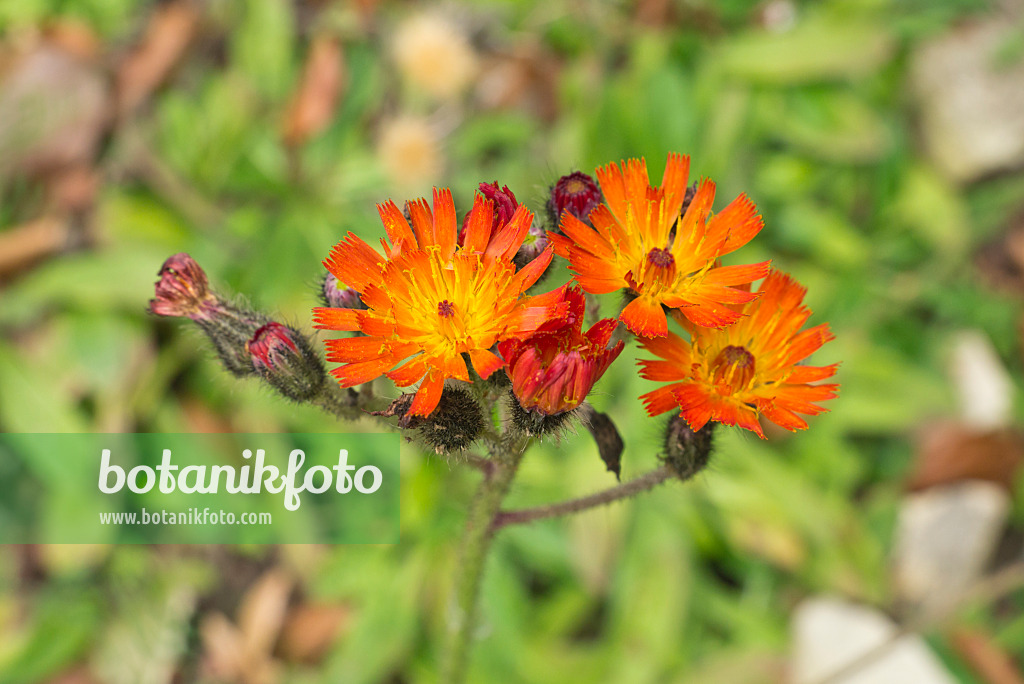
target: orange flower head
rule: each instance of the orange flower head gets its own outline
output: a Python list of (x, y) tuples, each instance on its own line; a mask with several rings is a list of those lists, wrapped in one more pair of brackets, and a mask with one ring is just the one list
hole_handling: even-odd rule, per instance
[(826, 323), (800, 331), (812, 312), (802, 304), (806, 290), (784, 272), (772, 271), (761, 285), (759, 298), (735, 309), (744, 316), (730, 327), (720, 330), (696, 326), (677, 315), (677, 319), (690, 333), (690, 342), (671, 332), (666, 337), (641, 339), (641, 346), (661, 359), (640, 361), (642, 378), (669, 383), (641, 397), (650, 416), (657, 415), (677, 407), (695, 432), (710, 420), (746, 428), (765, 438), (758, 420), (761, 415), (788, 430), (806, 429), (808, 423), (796, 414), (815, 415), (826, 411), (816, 403), (835, 398), (839, 386), (835, 384), (810, 384), (834, 376), (838, 364), (820, 367), (797, 365), (833, 337)]
[(748, 243), (764, 226), (752, 202), (743, 194), (715, 215), (711, 211), (716, 185), (708, 179), (701, 181), (684, 215), (679, 215), (686, 196), (690, 157), (670, 153), (660, 188), (650, 186), (645, 161), (633, 159), (620, 165), (611, 164), (596, 171), (606, 202), (589, 213), (590, 228), (570, 212), (563, 212), (560, 227), (563, 235), (549, 234), (556, 253), (568, 260), (582, 288), (597, 295), (628, 287), (639, 295), (620, 313), (620, 319), (634, 334), (657, 338), (668, 334), (667, 319), (662, 307), (679, 308), (687, 319), (700, 326), (718, 328), (733, 324), (741, 315), (730, 306), (749, 302), (757, 296), (736, 287), (766, 276), (770, 262), (737, 266), (720, 266), (717, 259)]
[(382, 242), (383, 256), (351, 232), (332, 251), (324, 264), (341, 282), (358, 292), (366, 309), (314, 308), (314, 324), (319, 328), (362, 332), (364, 336), (327, 341), (328, 361), (344, 364), (330, 371), (345, 388), (385, 375), (402, 387), (422, 381), (407, 415), (426, 416), (438, 405), (446, 378), (470, 381), (465, 354), (483, 379), (505, 365), (490, 349), (501, 340), (530, 333), (550, 318), (561, 315), (567, 307), (552, 293), (531, 297), (524, 294), (542, 274), (552, 259), (551, 249), (517, 272), (512, 260), (530, 227), (533, 215), (520, 204), (506, 224), (492, 232), (494, 204), (478, 194), (468, 221), (464, 244), (458, 244), (455, 206), (449, 190), (434, 190), (432, 208), (425, 199), (408, 203), (411, 224), (392, 201), (377, 206), (388, 236)]
[(523, 409), (545, 415), (556, 415), (578, 408), (594, 385), (623, 350), (623, 341), (609, 349), (608, 344), (618, 323), (615, 319), (604, 319), (594, 324), (586, 333), (582, 332), (585, 308), (584, 294), (580, 289), (564, 286), (555, 291), (568, 306), (566, 317), (549, 321), (526, 338), (514, 338), (498, 343), (499, 352), (507, 363), (507, 371), (512, 383), (512, 391)]

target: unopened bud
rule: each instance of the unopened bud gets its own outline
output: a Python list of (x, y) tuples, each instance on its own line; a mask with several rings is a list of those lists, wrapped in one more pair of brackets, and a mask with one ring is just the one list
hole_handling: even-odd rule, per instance
[(449, 386), (444, 389), (439, 404), (430, 415), (424, 418), (419, 430), (420, 436), (439, 454), (461, 451), (472, 444), (484, 429), (484, 419), (480, 406), (467, 390)]
[[(536, 220), (531, 225), (522, 245), (513, 260), (517, 269), (521, 269), (539, 256), (547, 248), (548, 244), (547, 232)], [(542, 275), (538, 282), (544, 277)]]
[(482, 431), (484, 426), (484, 418), (479, 405), (467, 391), (459, 387), (446, 386), (437, 407), (427, 417), (407, 415), (416, 394), (411, 393), (403, 394), (385, 410), (371, 413), (371, 415), (386, 417), (398, 417), (398, 428), (418, 431), (423, 440), (439, 454), (462, 450), (472, 444)]
[(713, 447), (713, 438), (714, 422), (709, 422), (698, 431), (693, 431), (681, 414), (675, 414), (669, 421), (666, 428), (663, 461), (674, 470), (680, 479), (685, 480), (689, 479), (705, 468), (709, 461)]
[(244, 309), (229, 303), (209, 289), (207, 277), (204, 271), (188, 254), (180, 253), (167, 259), (160, 270), (155, 287), (155, 298), (150, 300), (149, 309), (152, 313), (163, 316), (186, 317), (197, 323), (213, 344), (222, 363), (228, 371), (239, 377), (253, 374), (254, 370), (247, 348), (247, 343), (259, 327), (268, 322), (269, 318), (258, 312)]
[(602, 195), (598, 185), (592, 177), (584, 173), (577, 171), (561, 177), (552, 188), (548, 205), (554, 227), (558, 226), (562, 213), (567, 211), (584, 223), (589, 223), (589, 214), (601, 204)]
[(333, 273), (328, 272), (323, 279), (321, 287), (321, 300), (326, 307), (356, 309), (366, 309), (365, 305), (362, 301), (358, 292), (342, 283), (337, 278)]
[[(499, 228), (507, 224), (511, 219), (519, 205), (513, 192), (506, 186), (499, 188), (497, 181), (490, 183), (480, 183), (478, 189), (481, 195), (493, 203), (493, 215), (491, 229), (492, 234)], [(458, 237), (459, 244), (463, 244), (470, 214), (467, 214), (463, 221)]]
[(201, 267), (186, 253), (180, 253), (172, 256), (165, 261), (158, 274), (159, 278), (155, 285), (155, 298), (149, 301), (149, 308), (152, 313), (162, 316), (177, 317), (187, 317), (193, 320), (207, 318), (215, 312), (218, 304), (217, 299), (209, 290), (207, 276)]
[(325, 372), (322, 364), (303, 334), (292, 328), (276, 322), (270, 322), (260, 327), (247, 344), (252, 366), (256, 373), (286, 397), (300, 402), (309, 400), (321, 390), (325, 379)]

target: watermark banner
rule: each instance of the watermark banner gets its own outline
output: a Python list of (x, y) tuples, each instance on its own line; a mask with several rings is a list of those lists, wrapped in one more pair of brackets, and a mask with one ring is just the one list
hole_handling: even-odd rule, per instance
[(182, 543), (186, 544), (397, 543), (399, 531), (399, 434), (0, 434), (0, 543)]

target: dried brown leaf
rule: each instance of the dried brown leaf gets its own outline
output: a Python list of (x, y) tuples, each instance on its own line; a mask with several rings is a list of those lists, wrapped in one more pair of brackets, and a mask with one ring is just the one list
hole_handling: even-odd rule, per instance
[(302, 604), (289, 612), (282, 631), (279, 649), (280, 654), (286, 661), (307, 664), (316, 664), (324, 658), (340, 633), (348, 625), (350, 617), (350, 609), (344, 605)]
[(72, 233), (72, 226), (66, 218), (54, 216), (47, 216), (0, 232), (0, 280), (5, 278), (30, 266), (42, 259), (62, 251), (69, 245)]
[(989, 286), (995, 289), (1019, 296), (1024, 295), (1024, 209), (1009, 220), (1005, 232), (981, 247), (975, 259), (975, 264), (980, 275)]
[(281, 569), (271, 569), (258, 579), (246, 593), (238, 609), (237, 620), (238, 627), (242, 634), (244, 652), (251, 658), (268, 656), (272, 651), (282, 628), (294, 582), (290, 575)]
[(989, 635), (977, 630), (962, 628), (953, 632), (951, 640), (953, 647), (978, 675), (981, 679), (989, 684), (1024, 684), (1024, 677), (1019, 666), (1010, 655), (995, 642)]
[(981, 431), (956, 422), (949, 421), (930, 425), (920, 431), (917, 441), (916, 461), (907, 486), (912, 490), (920, 490), (943, 484), (975, 479), (992, 482), (1011, 490), (1017, 473), (1024, 464), (1024, 437), (1016, 429), (1002, 429)]
[(318, 36), (312, 41), (300, 81), (289, 103), (282, 127), (282, 138), (285, 144), (293, 147), (301, 145), (325, 130), (330, 125), (341, 97), (345, 80), (345, 68), (344, 55), (340, 41), (332, 36)]
[(240, 630), (221, 613), (212, 613), (204, 617), (200, 623), (199, 630), (204, 650), (203, 667), (213, 679), (229, 682), (235, 682), (240, 680), (244, 671), (246, 656), (243, 646), (243, 636)]
[(158, 6), (152, 16), (140, 43), (119, 66), (116, 79), (118, 112), (122, 116), (131, 112), (150, 96), (154, 90), (162, 84), (184, 55), (187, 48), (196, 34), (200, 16), (198, 10), (187, 0), (179, 0)]

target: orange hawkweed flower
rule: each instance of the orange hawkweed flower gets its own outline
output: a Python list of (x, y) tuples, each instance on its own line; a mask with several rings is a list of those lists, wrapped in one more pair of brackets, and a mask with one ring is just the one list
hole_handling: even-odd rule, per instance
[(717, 328), (735, 323), (740, 314), (728, 305), (745, 304), (756, 296), (736, 287), (766, 276), (770, 262), (736, 266), (719, 266), (716, 260), (746, 244), (762, 229), (763, 222), (752, 202), (743, 194), (717, 214), (710, 213), (716, 189), (714, 183), (706, 179), (701, 182), (683, 217), (679, 216), (686, 194), (690, 157), (670, 153), (660, 188), (650, 187), (645, 160), (633, 159), (620, 165), (610, 164), (596, 171), (606, 202), (589, 213), (590, 228), (570, 213), (563, 212), (560, 227), (565, 236), (552, 233), (549, 237), (557, 254), (569, 260), (577, 282), (590, 293), (601, 294), (628, 287), (639, 295), (620, 313), (620, 320), (635, 334), (650, 337), (667, 335), (667, 319), (662, 307), (679, 308), (685, 317), (697, 325)]
[(838, 384), (809, 384), (834, 376), (838, 364), (820, 367), (797, 365), (833, 337), (826, 323), (800, 331), (812, 312), (802, 304), (806, 290), (784, 272), (772, 271), (761, 285), (759, 298), (736, 309), (743, 317), (730, 327), (718, 330), (694, 326), (680, 316), (675, 317), (690, 332), (690, 342), (671, 332), (666, 337), (641, 339), (641, 346), (663, 360), (641, 360), (641, 376), (651, 380), (672, 383), (641, 396), (649, 415), (657, 415), (678, 407), (694, 432), (710, 421), (746, 428), (765, 438), (758, 420), (760, 415), (791, 431), (807, 428), (807, 422), (796, 414), (816, 415), (826, 410), (815, 403), (837, 397)]
[(523, 409), (544, 415), (555, 415), (578, 408), (594, 385), (623, 350), (625, 344), (621, 341), (613, 347), (607, 347), (618, 322), (611, 318), (598, 321), (584, 334), (582, 330), (585, 310), (584, 294), (580, 289), (563, 286), (556, 291), (560, 300), (569, 304), (565, 319), (550, 321), (525, 338), (514, 338), (499, 343), (498, 350), (507, 362), (507, 373), (511, 379), (513, 393)]
[(352, 232), (333, 249), (324, 266), (342, 282), (358, 292), (367, 309), (314, 308), (315, 327), (346, 331), (361, 331), (365, 336), (327, 341), (328, 361), (344, 364), (330, 371), (345, 388), (364, 383), (384, 374), (402, 388), (423, 380), (408, 413), (414, 416), (428, 416), (439, 402), (446, 378), (471, 381), (463, 354), (467, 354), (477, 373), (485, 379), (505, 363), (489, 350), (500, 340), (528, 333), (566, 309), (554, 293), (526, 298), (523, 293), (541, 276), (553, 257), (550, 249), (516, 273), (512, 260), (530, 227), (533, 215), (521, 205), (505, 224), (492, 231), (494, 206), (478, 194), (466, 227), (464, 244), (458, 245), (455, 206), (449, 190), (433, 190), (433, 211), (424, 198), (408, 204), (411, 225), (392, 201), (377, 206), (389, 239), (380, 241), (386, 255), (382, 256)]

